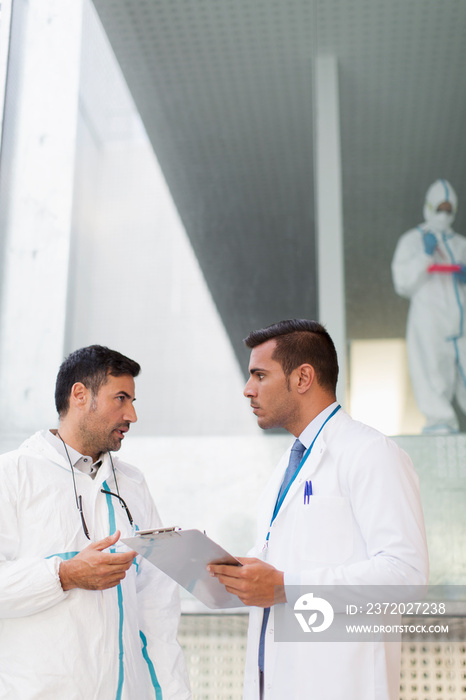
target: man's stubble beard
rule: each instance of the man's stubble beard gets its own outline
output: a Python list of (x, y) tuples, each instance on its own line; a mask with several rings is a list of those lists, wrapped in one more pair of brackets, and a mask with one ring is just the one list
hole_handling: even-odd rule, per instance
[(121, 441), (115, 436), (112, 441), (113, 433), (109, 434), (107, 428), (101, 428), (95, 418), (95, 414), (97, 407), (97, 402), (92, 398), (89, 412), (81, 421), (79, 428), (81, 443), (86, 446), (86, 453), (91, 455), (100, 454), (111, 451), (118, 451), (121, 446)]

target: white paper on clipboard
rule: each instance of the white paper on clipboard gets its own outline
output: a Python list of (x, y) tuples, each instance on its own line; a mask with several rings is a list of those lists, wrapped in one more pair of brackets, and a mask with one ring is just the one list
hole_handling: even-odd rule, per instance
[(215, 578), (210, 576), (206, 568), (209, 563), (241, 565), (238, 560), (199, 530), (184, 530), (173, 528), (140, 532), (135, 537), (121, 539), (121, 541), (164, 572), (211, 609), (220, 609), (244, 606), (237, 596), (227, 592), (224, 586)]

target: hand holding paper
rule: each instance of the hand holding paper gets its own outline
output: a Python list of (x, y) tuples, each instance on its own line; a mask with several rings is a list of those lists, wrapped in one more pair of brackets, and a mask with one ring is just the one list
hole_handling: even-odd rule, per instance
[(249, 606), (268, 607), (277, 603), (286, 602), (283, 573), (267, 563), (255, 558), (238, 558), (243, 567), (237, 567), (226, 565), (211, 565), (207, 567), (210, 575), (216, 577), (225, 587), (227, 592), (237, 595), (244, 604)]

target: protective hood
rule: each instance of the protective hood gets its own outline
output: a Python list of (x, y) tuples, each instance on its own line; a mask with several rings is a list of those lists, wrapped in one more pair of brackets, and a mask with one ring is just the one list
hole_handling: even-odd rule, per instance
[[(423, 213), (425, 221), (428, 225), (429, 229), (435, 233), (450, 232), (457, 210), (457, 195), (449, 182), (443, 179), (439, 179), (429, 187), (426, 196)], [(444, 202), (450, 202), (452, 207), (452, 213), (444, 212), (437, 212), (437, 207)]]

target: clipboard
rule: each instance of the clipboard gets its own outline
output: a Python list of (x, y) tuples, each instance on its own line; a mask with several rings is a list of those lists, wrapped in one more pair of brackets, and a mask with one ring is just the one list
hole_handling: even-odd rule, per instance
[(226, 591), (225, 587), (215, 578), (210, 576), (206, 568), (208, 564), (228, 564), (242, 566), (238, 560), (199, 530), (183, 530), (179, 528), (164, 528), (156, 530), (140, 531), (133, 537), (120, 540), (169, 576), (208, 607), (212, 609), (219, 609), (245, 607), (237, 596)]

